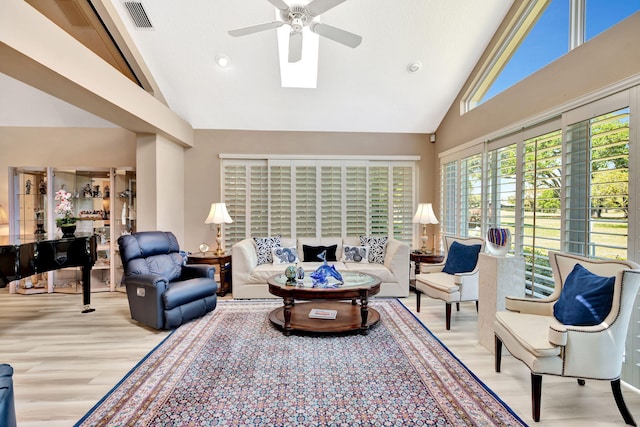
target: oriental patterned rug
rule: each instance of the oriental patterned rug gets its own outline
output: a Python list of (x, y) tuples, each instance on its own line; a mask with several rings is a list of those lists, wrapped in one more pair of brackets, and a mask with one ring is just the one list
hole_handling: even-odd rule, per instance
[(285, 336), (268, 321), (268, 313), (280, 304), (269, 301), (220, 301), (215, 311), (200, 319), (181, 326), (152, 351), (92, 409), (75, 425), (84, 426), (411, 426), (437, 425), (520, 426), (525, 424), (439, 341), (400, 301), (393, 299), (375, 299), (369, 304), (380, 312), (381, 320), (366, 336), (355, 334), (328, 336)]

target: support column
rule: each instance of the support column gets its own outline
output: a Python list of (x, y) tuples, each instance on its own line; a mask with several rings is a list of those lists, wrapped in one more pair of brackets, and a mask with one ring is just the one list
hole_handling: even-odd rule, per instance
[(136, 169), (137, 191), (136, 195), (137, 209), (137, 231), (170, 231), (174, 233), (182, 246), (184, 239), (184, 149), (175, 143), (161, 135), (138, 135), (136, 151)]

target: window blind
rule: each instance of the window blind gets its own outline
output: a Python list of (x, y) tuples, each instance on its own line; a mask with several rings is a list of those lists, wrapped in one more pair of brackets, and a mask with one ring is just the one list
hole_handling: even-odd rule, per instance
[(349, 160), (271, 159), (265, 160), (243, 159), (224, 159), (223, 164), (224, 183), (223, 196), (234, 223), (225, 226), (225, 241), (227, 246), (248, 237), (280, 234), (285, 237), (314, 237), (376, 235), (390, 235), (411, 244), (414, 228), (412, 219), (415, 208), (415, 161)]

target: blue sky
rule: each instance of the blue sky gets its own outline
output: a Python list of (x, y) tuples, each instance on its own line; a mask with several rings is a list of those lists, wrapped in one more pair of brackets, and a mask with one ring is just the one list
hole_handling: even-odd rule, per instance
[[(552, 0), (534, 27), (525, 39), (483, 99), (485, 101), (568, 52), (569, 0)], [(587, 17), (586, 22), (586, 39), (590, 39), (629, 16), (640, 9), (640, 0), (586, 0)]]

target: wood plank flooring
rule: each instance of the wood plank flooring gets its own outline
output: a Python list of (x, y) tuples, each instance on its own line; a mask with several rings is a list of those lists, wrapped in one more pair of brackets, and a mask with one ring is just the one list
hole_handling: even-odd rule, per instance
[[(81, 314), (81, 295), (59, 294), (25, 295), (9, 294), (5, 288), (0, 290), (0, 363), (9, 363), (15, 368), (14, 381), (18, 422), (19, 427), (52, 427), (73, 425), (105, 395), (131, 369), (151, 350), (167, 336), (167, 332), (148, 329), (131, 320), (125, 293), (92, 293), (93, 313)], [(533, 423), (531, 418), (530, 387), (530, 373), (524, 364), (509, 356), (503, 357), (502, 374), (494, 373), (494, 355), (477, 342), (477, 317), (474, 303), (462, 304), (459, 312), (453, 311), (451, 331), (444, 329), (444, 303), (422, 297), (422, 312), (417, 315), (438, 338), (473, 372), (526, 422), (538, 426), (607, 426), (624, 425), (613, 399), (608, 382), (588, 381), (585, 387), (578, 386), (575, 380), (545, 376), (543, 380), (541, 423)], [(623, 385), (625, 399), (636, 421), (640, 422), (640, 393)], [(415, 295), (411, 294), (403, 303), (415, 312)]]

